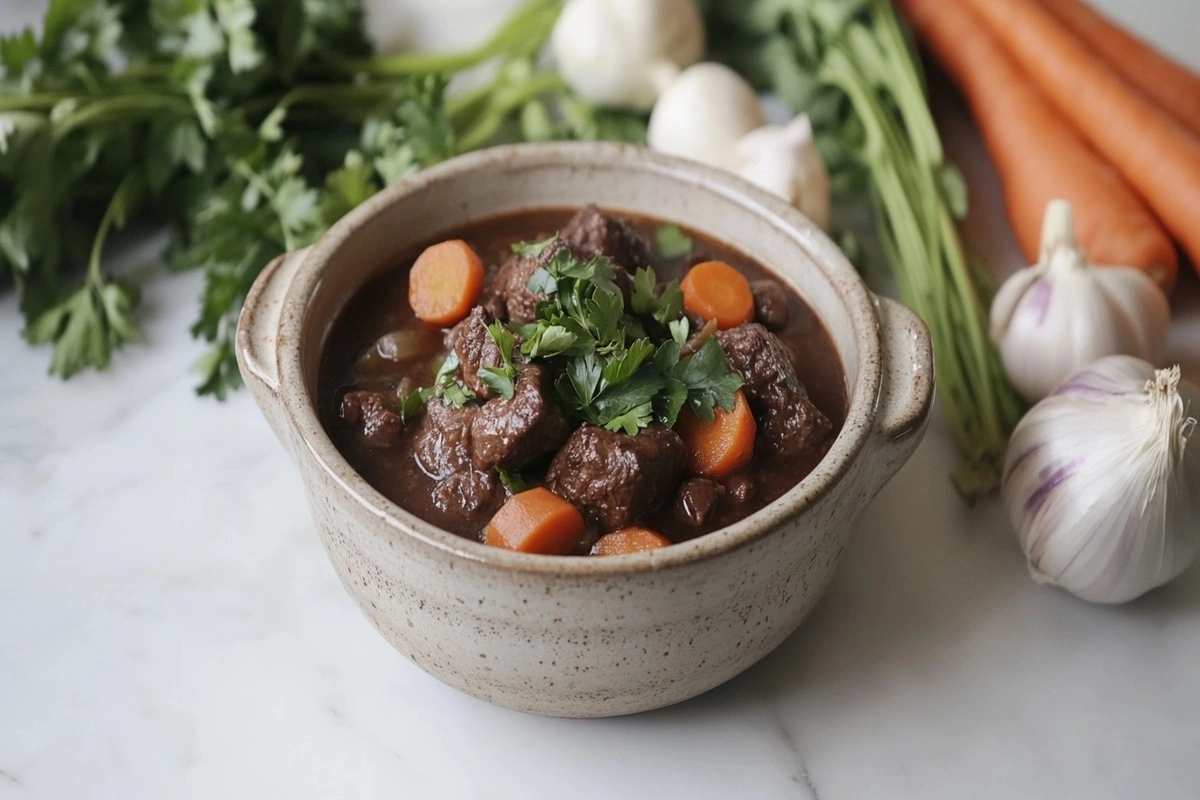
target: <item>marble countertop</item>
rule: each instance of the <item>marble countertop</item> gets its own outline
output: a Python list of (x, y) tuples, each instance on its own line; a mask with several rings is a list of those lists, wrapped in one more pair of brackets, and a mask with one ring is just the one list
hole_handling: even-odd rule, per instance
[[(194, 398), (192, 365), (201, 350), (186, 334), (200, 289), (198, 275), (168, 276), (156, 267), (161, 240), (125, 251), (119, 261), (143, 282), (145, 343), (120, 352), (112, 371), (63, 383), (45, 377), (48, 352), (23, 345), (14, 297), (0, 297), (0, 770), (0, 798), (542, 798), (685, 797), (694, 798), (1195, 798), (1200, 788), (1200, 567), (1143, 599), (1117, 609), (1091, 606), (1031, 581), (998, 502), (966, 509), (945, 479), (954, 453), (940, 417), (914, 458), (869, 507), (828, 595), (805, 625), (772, 655), (734, 681), (693, 701), (645, 715), (598, 721), (543, 719), (496, 708), (445, 687), (396, 653), (370, 626), (338, 584), (309, 519), (299, 479), (246, 392), (223, 404)], [(951, 150), (965, 165), (974, 190), (973, 233), (998, 273), (1016, 264), (980, 146), (960, 116), (946, 118)], [(1200, 13), (1168, 0), (1124, 9), (1131, 22), (1194, 62)], [(1189, 278), (1178, 292), (1170, 355), (1200, 380), (1200, 284)], [(24, 1), (8, 0), (0, 10), (31, 15)]]

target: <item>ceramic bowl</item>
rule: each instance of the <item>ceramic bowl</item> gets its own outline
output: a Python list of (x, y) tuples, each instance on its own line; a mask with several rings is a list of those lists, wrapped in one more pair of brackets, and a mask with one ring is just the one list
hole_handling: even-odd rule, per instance
[[(382, 192), (341, 219), (313, 248), (280, 258), (260, 275), (245, 303), (237, 335), (237, 357), (250, 391), (300, 471), (320, 536), (341, 582), (379, 632), (420, 667), (450, 685), (496, 704), (539, 714), (576, 717), (620, 715), (680, 702), (723, 683), (758, 661), (793, 632), (826, 590), (865, 504), (912, 454), (924, 432), (932, 398), (933, 366), (928, 331), (904, 306), (872, 295), (838, 249), (818, 228), (786, 203), (728, 174), (630, 146), (601, 143), (560, 143), (500, 147), (456, 158)], [(783, 497), (735, 525), (659, 551), (603, 558), (530, 555), (494, 548), (445, 532), (398, 507), (369, 485), (341, 456), (320, 424), (316, 402), (320, 354), (333, 321), (359, 288), (417, 244), (475, 220), (524, 209), (577, 206), (589, 203), (684, 224), (711, 235), (761, 262), (804, 297), (830, 331), (846, 372), (849, 405), (845, 425), (820, 465)]]

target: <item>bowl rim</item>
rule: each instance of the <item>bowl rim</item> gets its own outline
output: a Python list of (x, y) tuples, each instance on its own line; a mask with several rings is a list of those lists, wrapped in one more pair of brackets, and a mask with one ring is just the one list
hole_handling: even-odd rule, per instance
[[(872, 433), (883, 376), (882, 346), (876, 299), (836, 245), (818, 227), (789, 203), (730, 173), (635, 145), (601, 142), (554, 142), (502, 145), (461, 155), (422, 171), (376, 194), (336, 222), (310, 249), (285, 289), (276, 342), (280, 403), (290, 426), (300, 435), (305, 453), (358, 505), (385, 524), (388, 536), (410, 537), (455, 558), (494, 567), (505, 572), (551, 573), (567, 577), (599, 577), (667, 569), (713, 558), (757, 541), (809, 510), (850, 472)], [(316, 400), (306, 388), (301, 340), (312, 298), (333, 255), (369, 221), (399, 201), (466, 172), (484, 172), (493, 167), (560, 167), (568, 171), (584, 168), (600, 169), (616, 163), (662, 179), (690, 185), (694, 191), (715, 193), (750, 210), (787, 235), (824, 274), (848, 314), (857, 348), (858, 378), (849, 398), (845, 421), (829, 451), (805, 478), (771, 503), (732, 525), (659, 550), (600, 558), (528, 554), (490, 546), (438, 528), (398, 505), (369, 484), (339, 452), (321, 424)]]

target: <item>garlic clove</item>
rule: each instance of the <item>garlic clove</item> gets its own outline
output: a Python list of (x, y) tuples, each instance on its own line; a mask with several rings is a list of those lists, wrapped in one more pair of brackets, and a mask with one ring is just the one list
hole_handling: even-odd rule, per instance
[(788, 201), (822, 228), (827, 228), (830, 211), (830, 180), (824, 162), (816, 148), (810, 120), (803, 113), (786, 125), (765, 125), (742, 136), (733, 144), (721, 161), (722, 166)]
[(649, 110), (669, 80), (682, 68), (696, 63), (704, 55), (704, 23), (693, 0), (570, 0), (563, 9), (551, 34), (550, 45), (557, 66), (566, 81), (581, 98), (597, 105), (623, 107), (639, 111)]
[[(1012, 323), (1012, 319), (1023, 299), (1036, 283), (1044, 277), (1045, 270), (1036, 265), (1018, 271), (1002, 284), (994, 297), (990, 311), (990, 333), (993, 340), (998, 342)], [(1038, 288), (1038, 298), (1030, 298), (1030, 302), (1048, 302), (1047, 288)]]
[(758, 96), (748, 82), (727, 66), (710, 62), (704, 62), (687, 68), (666, 89), (655, 104), (649, 122), (647, 140), (652, 148), (674, 155), (692, 159), (720, 167), (729, 149), (743, 135), (766, 124)]

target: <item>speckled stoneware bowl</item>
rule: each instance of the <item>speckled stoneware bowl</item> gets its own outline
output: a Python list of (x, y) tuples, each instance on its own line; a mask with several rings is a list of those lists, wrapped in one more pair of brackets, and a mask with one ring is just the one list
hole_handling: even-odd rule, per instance
[[(584, 717), (627, 714), (683, 701), (723, 683), (758, 661), (794, 631), (825, 591), (865, 504), (912, 454), (923, 433), (931, 403), (933, 368), (928, 331), (915, 315), (896, 303), (873, 296), (830, 240), (794, 208), (732, 176), (633, 147), (593, 142), (507, 146), (458, 157), (383, 192), (350, 213), (311, 249), (284, 257), (264, 270), (246, 301), (238, 332), (237, 353), (241, 370), (264, 414), (299, 467), (322, 541), (345, 588), (384, 637), (419, 666), (450, 685), (496, 704), (539, 714)], [(486, 546), (438, 529), (396, 506), (365, 482), (340, 455), (320, 425), (316, 405), (318, 370), (324, 339), (337, 315), (366, 280), (393, 267), (413, 245), (475, 220), (522, 209), (577, 206), (587, 203), (683, 223), (726, 242), (770, 268), (808, 301), (830, 330), (847, 374), (849, 407), (844, 428), (817, 469), (780, 499), (740, 523), (688, 542), (653, 552), (602, 558), (527, 555)]]

